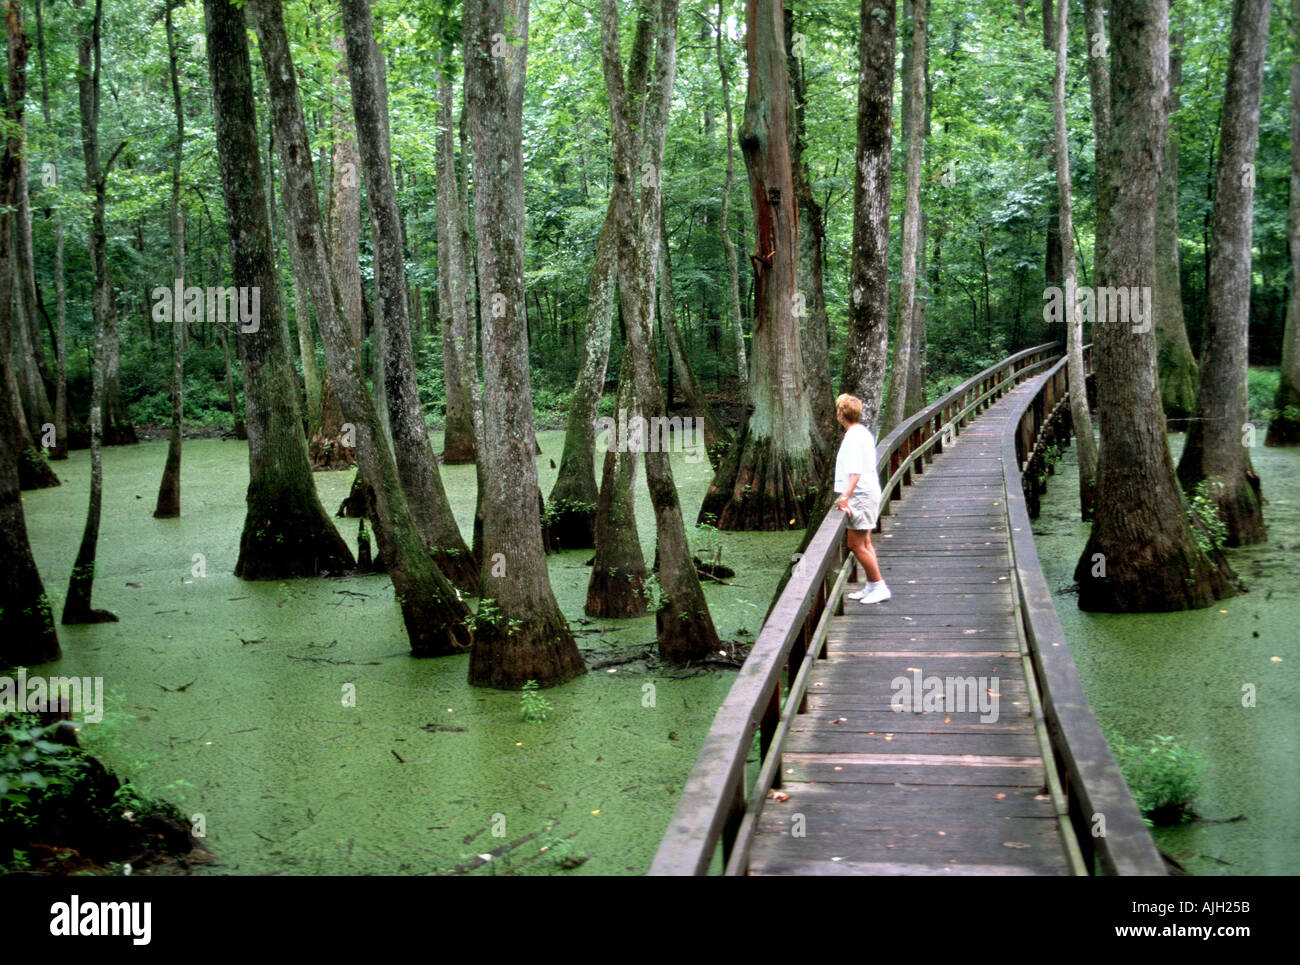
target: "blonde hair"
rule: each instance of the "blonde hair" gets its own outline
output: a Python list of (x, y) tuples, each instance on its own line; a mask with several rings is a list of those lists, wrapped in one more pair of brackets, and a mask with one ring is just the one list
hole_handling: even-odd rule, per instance
[(841, 415), (851, 422), (861, 422), (863, 407), (861, 400), (852, 395), (846, 393), (838, 396), (836, 400), (836, 407), (837, 415)]

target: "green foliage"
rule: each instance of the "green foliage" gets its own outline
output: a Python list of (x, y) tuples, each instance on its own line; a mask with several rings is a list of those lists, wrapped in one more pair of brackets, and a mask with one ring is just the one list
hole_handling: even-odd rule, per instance
[(525, 722), (538, 723), (545, 720), (551, 709), (551, 703), (538, 692), (538, 681), (529, 679), (524, 685), (520, 694), (520, 701), (522, 717)]
[(1193, 530), (1199, 546), (1207, 554), (1223, 549), (1227, 536), (1227, 525), (1220, 515), (1213, 491), (1223, 489), (1223, 481), (1216, 479), (1208, 479), (1200, 482), (1188, 497), (1188, 513), (1193, 525)]
[(1206, 765), (1203, 755), (1179, 744), (1175, 737), (1157, 735), (1136, 746), (1116, 738), (1111, 740), (1117, 762), (1140, 810), (1150, 823), (1167, 824), (1186, 822), (1192, 818), (1190, 807), (1199, 791), (1200, 777)]
[(51, 740), (60, 724), (40, 725), (36, 714), (11, 714), (0, 720), (0, 827), (13, 821), (26, 827), (35, 824), (38, 810), (53, 806), (57, 799), (69, 793), (75, 784), (81, 759), (66, 746)]

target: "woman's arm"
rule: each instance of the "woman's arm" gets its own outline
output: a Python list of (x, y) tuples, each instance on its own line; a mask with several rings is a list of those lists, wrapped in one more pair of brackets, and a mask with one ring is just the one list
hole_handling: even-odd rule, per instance
[(850, 512), (848, 505), (848, 501), (850, 497), (855, 490), (860, 478), (860, 473), (854, 473), (849, 476), (847, 487), (845, 491), (841, 496), (838, 502), (838, 508), (846, 512)]

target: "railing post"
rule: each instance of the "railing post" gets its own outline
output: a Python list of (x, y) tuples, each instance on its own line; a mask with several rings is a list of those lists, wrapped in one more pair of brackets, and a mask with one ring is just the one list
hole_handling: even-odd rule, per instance
[(722, 853), (724, 868), (729, 860), (735, 844), (735, 840), (740, 826), (742, 822), (747, 803), (746, 790), (748, 784), (747, 780), (746, 767), (742, 762), (740, 778), (736, 788), (727, 807), (727, 815), (720, 835), (722, 848)]
[[(765, 760), (771, 747), (772, 740), (780, 720), (781, 712), (780, 694), (781, 690), (779, 677), (760, 721), (760, 761)], [(779, 788), (782, 782), (780, 770), (778, 767), (773, 784), (774, 788)]]

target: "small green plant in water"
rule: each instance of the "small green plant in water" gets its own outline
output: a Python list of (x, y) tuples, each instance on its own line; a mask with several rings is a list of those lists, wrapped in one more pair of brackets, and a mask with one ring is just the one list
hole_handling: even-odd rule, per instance
[(551, 703), (538, 692), (539, 683), (535, 680), (528, 680), (521, 690), (520, 701), (523, 721), (530, 723), (538, 723), (545, 720), (551, 709)]
[(1188, 822), (1192, 817), (1191, 804), (1199, 792), (1200, 778), (1206, 765), (1204, 757), (1197, 751), (1183, 747), (1173, 736), (1158, 735), (1137, 746), (1119, 739), (1113, 742), (1116, 759), (1139, 809), (1150, 824), (1167, 825)]
[(1215, 489), (1222, 490), (1223, 484), (1219, 479), (1208, 479), (1200, 482), (1189, 497), (1189, 505), (1188, 512), (1198, 544), (1204, 553), (1208, 554), (1222, 549), (1226, 541), (1227, 533), (1227, 525), (1220, 515), (1213, 493)]

